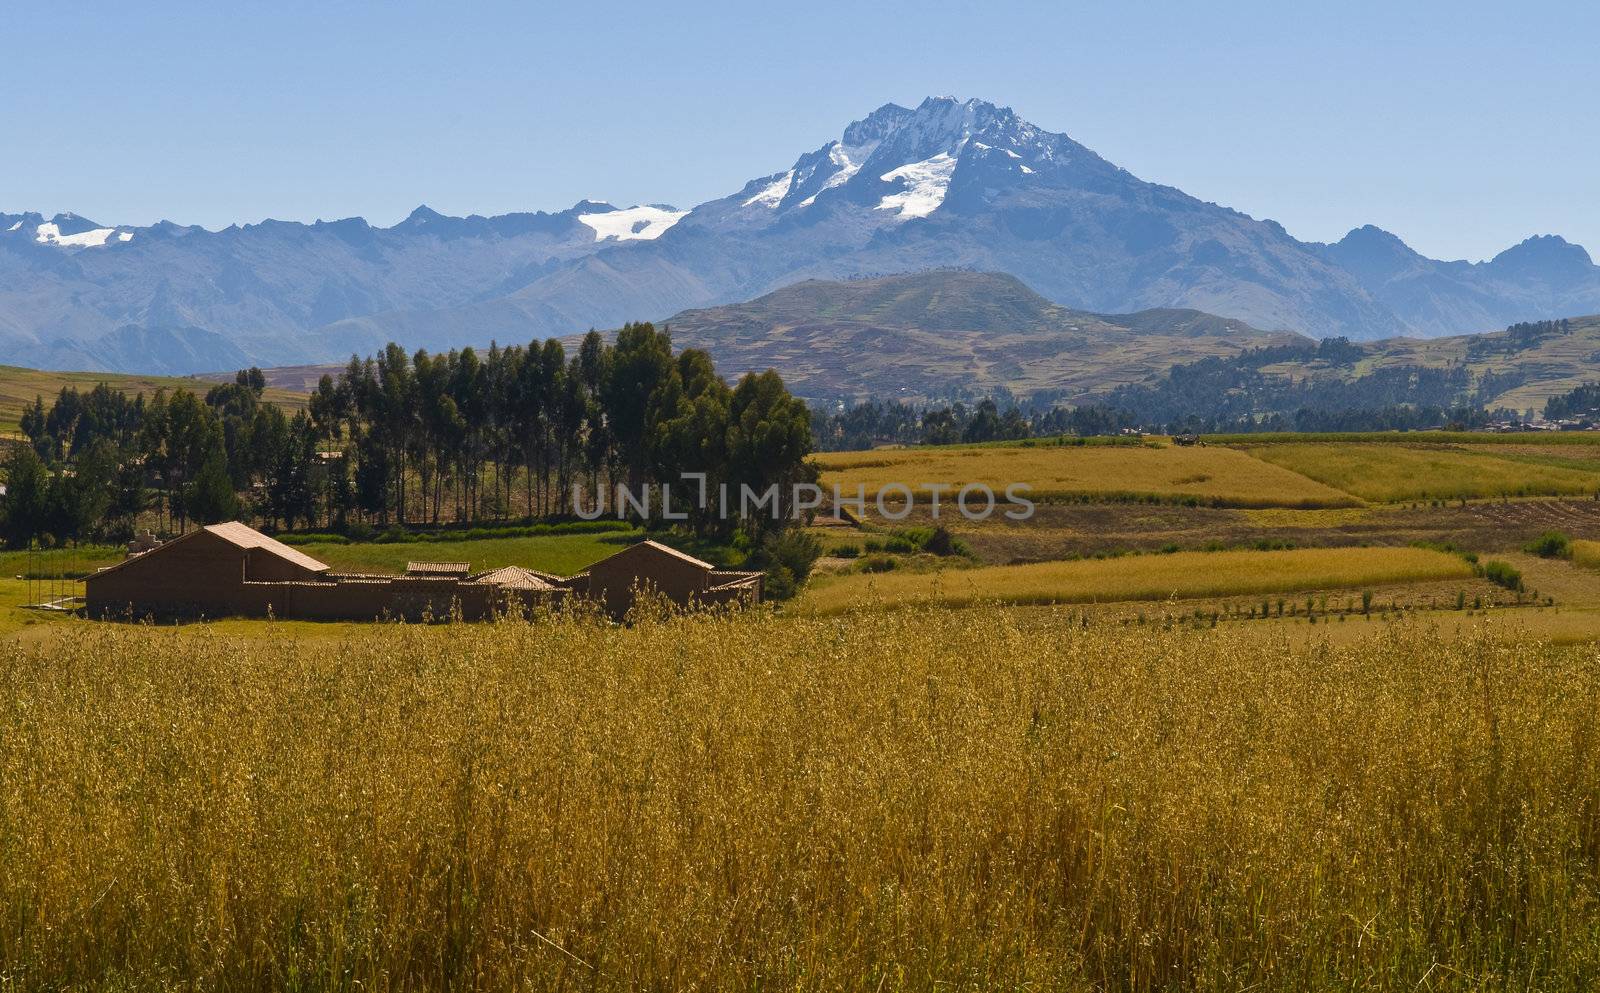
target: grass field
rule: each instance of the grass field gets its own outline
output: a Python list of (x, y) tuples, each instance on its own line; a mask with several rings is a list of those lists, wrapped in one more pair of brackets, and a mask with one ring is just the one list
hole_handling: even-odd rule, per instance
[(1392, 502), (1489, 498), (1511, 496), (1590, 495), (1600, 491), (1600, 463), (1584, 464), (1584, 460), (1524, 450), (1501, 453), (1491, 448), (1360, 442), (1336, 445), (1317, 443), (1279, 443), (1249, 447), (1248, 452), (1257, 458), (1369, 501)]
[(1592, 652), (1501, 642), (1481, 631), (1444, 642), (1405, 624), (1351, 646), (1263, 647), (1230, 634), (1032, 626), (1005, 610), (876, 613), (845, 618), (700, 618), (619, 630), (575, 623), (364, 628), (338, 645), (97, 626), (45, 649), (0, 653), (0, 841), (0, 968), (22, 988), (384, 989), (1248, 990), (1589, 989), (1600, 965), (1600, 752), (1600, 669)]
[(1459, 556), (1419, 548), (1329, 548), (1275, 551), (1182, 552), (1166, 555), (1137, 555), (1105, 560), (1062, 561), (927, 572), (856, 573), (819, 580), (804, 595), (799, 609), (814, 613), (833, 613), (857, 607), (901, 607), (913, 604), (936, 604), (953, 607), (988, 602), (1019, 604), (1103, 602), (1246, 595), (1307, 590), (1336, 589), (1472, 577), (1471, 567)]
[(946, 483), (954, 487), (982, 482), (1001, 494), (1013, 481), (1030, 485), (1030, 499), (1145, 497), (1247, 507), (1346, 507), (1358, 502), (1348, 493), (1231, 448), (1156, 446), (1036, 446), (944, 446), (823, 454), (815, 458), (824, 469), (822, 483), (852, 495), (862, 486), (870, 496), (889, 483), (898, 482), (916, 488), (925, 483)]
[(473, 572), (515, 565), (563, 575), (574, 574), (638, 539), (638, 532), (612, 532), (595, 534), (570, 534), (488, 539), (454, 542), (402, 542), (375, 544), (306, 544), (297, 546), (299, 550), (331, 566), (335, 572), (401, 573), (410, 561), (468, 561)]
[[(98, 372), (53, 372), (0, 365), (0, 433), (18, 431), (21, 414), (38, 397), (43, 397), (47, 407), (63, 387), (72, 386), (85, 393), (102, 382), (120, 392), (131, 394), (142, 392), (148, 397), (158, 389), (185, 389), (203, 396), (213, 383), (195, 378), (132, 375)], [(265, 393), (265, 398), (291, 411), (305, 406), (306, 397), (302, 394), (273, 387)]]

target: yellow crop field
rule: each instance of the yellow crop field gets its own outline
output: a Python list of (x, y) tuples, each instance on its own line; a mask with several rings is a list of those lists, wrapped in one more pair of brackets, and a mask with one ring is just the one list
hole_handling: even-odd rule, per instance
[(1470, 578), (1473, 569), (1459, 556), (1427, 549), (1400, 547), (1396, 548), (1330, 548), (1271, 551), (1190, 552), (996, 566), (933, 572), (858, 573), (817, 579), (800, 600), (799, 609), (815, 613), (833, 613), (857, 607), (900, 607), (915, 604), (962, 606), (988, 601), (1021, 604), (1105, 602), (1244, 595)]
[(1573, 562), (1578, 565), (1592, 569), (1600, 569), (1600, 541), (1580, 539), (1570, 540), (1570, 549)]
[(905, 483), (927, 501), (920, 485), (943, 483), (955, 487), (981, 482), (1000, 494), (1013, 482), (1030, 485), (1029, 499), (1151, 497), (1246, 507), (1337, 507), (1357, 504), (1352, 495), (1234, 449), (1215, 447), (1137, 446), (1079, 446), (1042, 444), (1034, 446), (933, 446), (818, 455), (824, 487), (838, 484), (842, 493), (854, 495), (863, 486), (869, 497), (890, 483)]
[(1278, 443), (1248, 447), (1250, 455), (1370, 501), (1398, 502), (1423, 500), (1520, 496), (1586, 495), (1600, 491), (1600, 464), (1585, 465), (1588, 460), (1566, 457), (1560, 448), (1548, 455), (1501, 450), (1489, 445), (1471, 447), (1364, 443)]
[(1592, 653), (1474, 634), (1442, 641), (1414, 624), (1347, 646), (1266, 645), (1231, 633), (1032, 626), (1001, 610), (904, 612), (810, 619), (763, 614), (644, 623), (626, 630), (576, 621), (363, 629), (339, 644), (310, 646), (287, 637), (91, 626), (44, 649), (0, 651), (0, 970), (18, 989), (611, 990), (1416, 989), (1590, 989), (1600, 957), (1600, 858), (1593, 819), (1600, 782), (1600, 672)]

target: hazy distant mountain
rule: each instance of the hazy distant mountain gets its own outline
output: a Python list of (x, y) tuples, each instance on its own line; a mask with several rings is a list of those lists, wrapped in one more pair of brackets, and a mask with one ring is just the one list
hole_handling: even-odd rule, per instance
[(1369, 294), (1404, 320), (1410, 333), (1428, 337), (1497, 328), (1521, 321), (1591, 313), (1600, 308), (1600, 272), (1584, 249), (1557, 236), (1534, 236), (1483, 263), (1443, 262), (1424, 258), (1387, 231), (1370, 225), (1355, 229), (1334, 245), (1316, 245), (1325, 258), (1354, 275)]
[(776, 367), (794, 391), (809, 398), (846, 401), (869, 398), (943, 399), (992, 395), (1003, 389), (1021, 397), (1043, 394), (1079, 402), (1121, 385), (1142, 381), (1176, 363), (1237, 355), (1245, 348), (1309, 342), (1296, 334), (1264, 332), (1234, 320), (1190, 310), (1162, 310), (1107, 317), (1054, 305), (1009, 274), (939, 270), (846, 282), (806, 280), (744, 303), (684, 311), (667, 320), (676, 345), (706, 349), (726, 376)]
[[(1535, 238), (1481, 264), (1427, 260), (1387, 233), (1363, 227), (1333, 246), (1299, 242), (1277, 225), (1141, 180), (1064, 135), (1047, 132), (988, 102), (933, 98), (912, 109), (887, 104), (788, 166), (685, 213), (658, 205), (621, 209), (585, 202), (561, 213), (452, 218), (421, 208), (394, 228), (373, 228), (360, 218), (306, 225), (272, 221), (214, 232), (164, 223), (148, 228), (107, 227), (73, 216), (0, 215), (0, 362), (185, 371), (215, 351), (210, 333), (259, 364), (332, 361), (392, 340), (433, 348), (557, 335), (756, 297), (797, 281), (956, 268), (1011, 273), (1060, 306), (1105, 313), (1190, 309), (1264, 327), (1357, 338), (1486, 330), (1517, 321), (1600, 311), (1600, 273), (1583, 250), (1554, 237)], [(139, 354), (127, 355), (128, 328), (158, 331)]]
[[(620, 242), (657, 238), (684, 214), (658, 205), (626, 209), (586, 201), (560, 212), (450, 218), (422, 206), (393, 228), (373, 228), (360, 218), (311, 224), (271, 221), (213, 232), (164, 222), (150, 227), (107, 227), (74, 215), (0, 214), (0, 361), (40, 367), (178, 372), (212, 370), (243, 361), (271, 364), (326, 360), (373, 346), (373, 341), (318, 330), (349, 316), (465, 305), (517, 290), (554, 265)], [(475, 344), (477, 335), (452, 341), (433, 335), (407, 344)]]

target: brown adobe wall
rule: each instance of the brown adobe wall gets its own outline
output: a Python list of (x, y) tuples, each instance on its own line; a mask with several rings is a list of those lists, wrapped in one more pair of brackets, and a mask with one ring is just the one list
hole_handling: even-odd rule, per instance
[(213, 612), (231, 592), (243, 586), (245, 551), (203, 530), (155, 552), (147, 552), (108, 573), (91, 575), (85, 579), (85, 595), (89, 616), (124, 615), (132, 605), (136, 613), (184, 613)]
[(709, 586), (709, 571), (669, 555), (619, 555), (590, 566), (583, 594), (601, 602), (607, 613), (616, 618), (624, 617), (633, 604), (637, 590), (646, 589), (663, 596), (679, 606), (687, 607)]
[(93, 617), (259, 617), (327, 621), (346, 621), (450, 619), (457, 609), (464, 620), (480, 620), (504, 613), (528, 614), (537, 607), (559, 604), (567, 591), (505, 590), (492, 585), (460, 583), (452, 580), (415, 582), (402, 579), (342, 579), (335, 581), (241, 582), (231, 587), (219, 584), (202, 596), (191, 591), (181, 598), (132, 595), (114, 601), (90, 600), (88, 613)]

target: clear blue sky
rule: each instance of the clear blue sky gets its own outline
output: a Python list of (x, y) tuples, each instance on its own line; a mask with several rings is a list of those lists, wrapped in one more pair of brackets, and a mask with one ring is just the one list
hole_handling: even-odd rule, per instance
[(1600, 15), (1592, 3), (1317, 4), (1253, 3), (695, 3), (210, 3), (10, 1), (0, 7), (0, 210), (75, 211), (105, 223), (148, 223), (161, 218), (216, 227), (270, 217), (306, 220), (356, 215), (389, 225), (422, 201), (449, 214), (562, 208), (581, 198), (694, 205), (779, 169), (885, 101), (913, 104), (930, 93), (989, 98), (1049, 130), (1063, 131), (1136, 174), (1283, 224), (1299, 238), (1332, 240), (1359, 223), (1378, 223), (1433, 257), (1481, 259), (1533, 233), (1560, 233), (1600, 254)]

